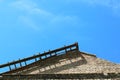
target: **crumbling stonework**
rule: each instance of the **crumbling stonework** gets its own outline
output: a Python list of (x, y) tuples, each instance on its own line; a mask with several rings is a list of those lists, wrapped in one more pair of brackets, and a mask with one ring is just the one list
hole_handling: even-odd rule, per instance
[[(0, 80), (43, 80), (41, 79), (50, 80), (87, 80), (120, 80), (120, 64), (116, 64), (102, 59), (96, 57), (95, 55), (86, 53), (84, 52), (80, 52), (79, 49), (78, 43), (73, 44), (68, 46), (65, 46), (61, 48), (56, 49), (51, 51), (45, 52), (42, 54), (35, 55), (30, 57), (26, 58), (16, 61), (11, 62), (6, 64), (0, 65), (0, 68), (9, 67), (10, 71), (4, 72), (1, 74), (0, 75)], [(20, 64), (20, 67), (15, 66), (18, 64)], [(27, 63), (28, 61), (32, 62), (28, 64)], [(22, 62), (26, 64), (23, 66)], [(14, 66), (16, 68), (11, 68), (12, 65), (12, 67)]]
[(63, 74), (67, 73), (65, 74), (82, 73), (105, 73), (103, 74), (112, 73), (120, 73), (120, 65), (106, 61), (107, 60), (103, 60), (99, 58), (98, 58), (94, 55), (87, 54), (83, 52), (71, 52), (73, 53), (69, 52), (71, 53), (64, 54), (60, 56), (52, 58), (51, 58), (47, 60), (40, 64), (42, 65), (35, 67), (32, 69), (32, 68), (26, 72), (23, 72), (23, 74), (27, 74), (25, 73), (30, 74), (54, 74), (52, 73), (59, 74)]

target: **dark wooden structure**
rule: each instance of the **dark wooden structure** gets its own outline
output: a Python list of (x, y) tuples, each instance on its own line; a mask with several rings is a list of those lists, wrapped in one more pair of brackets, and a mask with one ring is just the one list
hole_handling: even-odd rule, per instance
[[(47, 52), (45, 52), (41, 54), (40, 53), (37, 55), (32, 56), (27, 58), (17, 60), (17, 61), (10, 62), (5, 64), (0, 65), (0, 69), (8, 67), (6, 68), (9, 68), (9, 71), (7, 71), (0, 73), (0, 80), (33, 80), (48, 79), (94, 79), (92, 80), (97, 79), (114, 79), (116, 80), (117, 78), (120, 79), (120, 73), (106, 73), (108, 74), (100, 73), (85, 73), (81, 74), (83, 73), (78, 74), (80, 73), (76, 74), (51, 74), (53, 73), (49, 74), (21, 74), (21, 72), (33, 67), (36, 66), (40, 65), (40, 63), (50, 58), (59, 56), (63, 54), (65, 54), (65, 55), (69, 52), (78, 52), (79, 50), (79, 48), (78, 43), (75, 43), (73, 44), (59, 48), (54, 50), (50, 50)], [(42, 65), (44, 65), (43, 63)], [(14, 65), (14, 69), (13, 67)]]

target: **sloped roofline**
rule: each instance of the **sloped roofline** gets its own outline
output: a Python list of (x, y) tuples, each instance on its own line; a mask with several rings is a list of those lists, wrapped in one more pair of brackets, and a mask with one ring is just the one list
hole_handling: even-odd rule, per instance
[[(12, 72), (17, 71), (18, 71), (22, 69), (24, 69), (30, 67), (30, 66), (35, 64), (37, 61), (37, 57), (38, 58), (40, 59), (38, 61), (43, 60), (48, 58), (53, 57), (60, 55), (61, 55), (61, 51), (65, 53), (69, 52), (70, 51), (77, 51), (75, 50), (79, 51), (79, 47), (77, 41), (76, 43), (66, 46), (53, 50), (49, 50), (48, 52), (45, 52), (41, 54), (36, 55), (22, 59), (16, 60), (18, 61), (9, 62), (5, 64), (0, 65), (0, 68), (9, 67), (10, 71), (4, 72), (0, 74), (4, 74)], [(31, 60), (35, 60), (35, 62), (28, 64), (26, 62)], [(20, 64), (20, 67), (17, 68), (16, 64)], [(16, 68), (14, 69), (11, 68), (12, 65)], [(25, 64), (25, 66), (22, 66), (23, 61)], [(41, 58), (44, 57), (43, 59)]]

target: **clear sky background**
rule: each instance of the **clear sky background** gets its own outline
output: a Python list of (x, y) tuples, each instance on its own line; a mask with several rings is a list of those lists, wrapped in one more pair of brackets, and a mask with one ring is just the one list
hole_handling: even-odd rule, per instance
[(120, 63), (120, 0), (0, 0), (0, 64), (2, 64), (10, 61), (17, 60), (20, 58), (28, 57), (38, 53), (39, 52), (43, 53), (42, 52), (54, 49), (77, 42), (79, 43), (80, 49), (82, 51), (97, 55), (99, 57), (116, 63)]

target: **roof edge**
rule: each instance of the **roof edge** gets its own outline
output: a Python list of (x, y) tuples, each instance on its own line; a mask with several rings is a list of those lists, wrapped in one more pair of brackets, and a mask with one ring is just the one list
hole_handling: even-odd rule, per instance
[(90, 56), (97, 57), (95, 54), (91, 54), (86, 52), (81, 52), (80, 50), (80, 53)]

